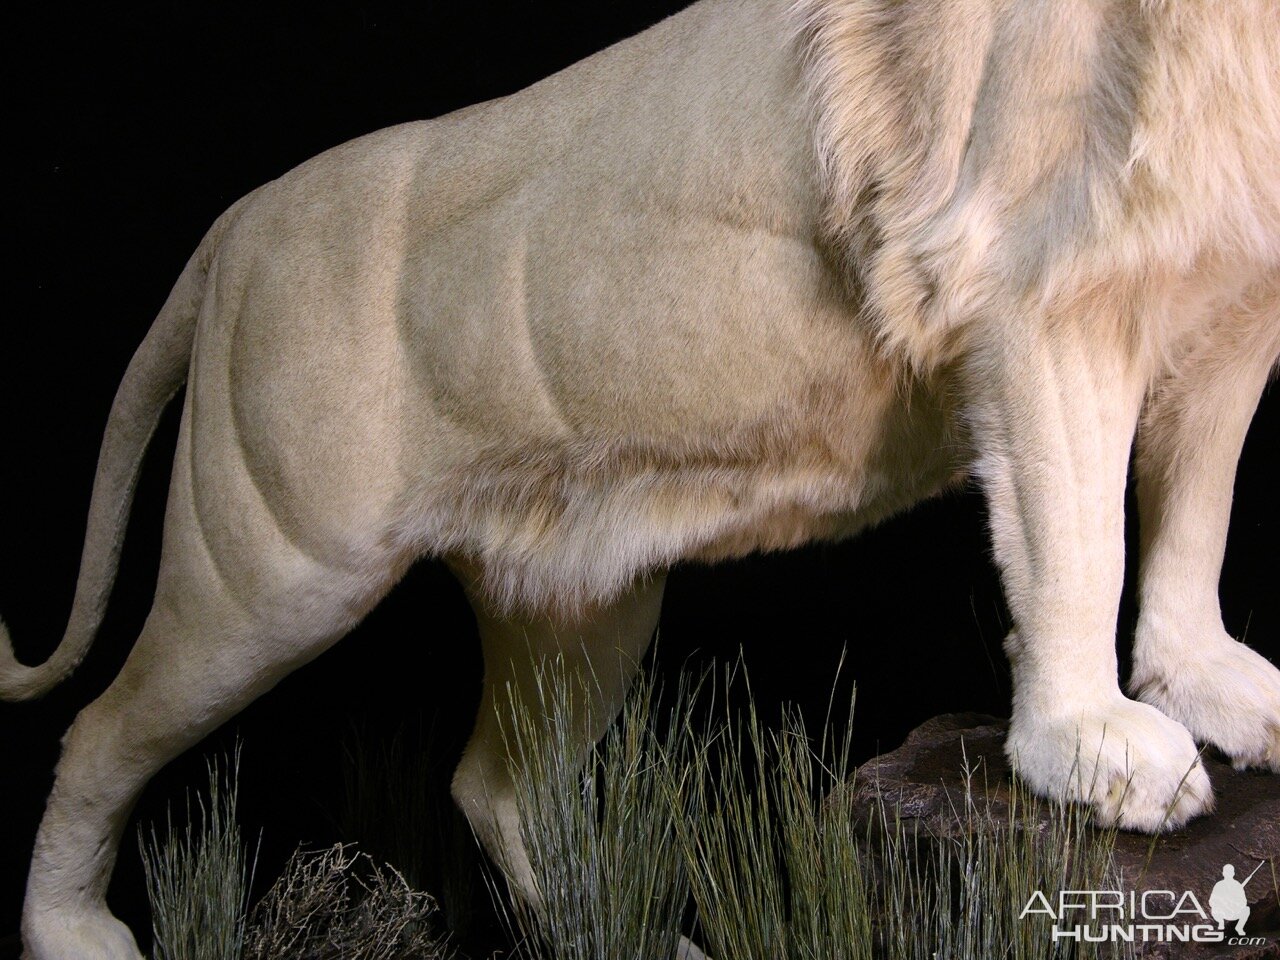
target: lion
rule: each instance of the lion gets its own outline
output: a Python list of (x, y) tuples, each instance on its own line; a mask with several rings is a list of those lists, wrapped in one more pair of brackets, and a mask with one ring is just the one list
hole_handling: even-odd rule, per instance
[[(45, 693), (84, 657), (108, 598), (140, 460), (163, 407), (186, 384), (153, 607), (121, 674), (70, 726), (34, 852), (22, 930), (30, 960), (139, 960), (134, 938), (103, 900), (129, 807), (157, 769), (343, 636), (420, 557), (442, 557), (462, 581), (479, 623), (487, 672), (476, 726), (453, 780), (453, 794), (484, 844), (529, 899), (537, 895), (519, 839), (510, 767), (496, 719), (540, 659), (555, 654), (596, 677), (599, 702), (572, 719), (585, 750), (617, 710), (656, 625), (668, 566), (844, 537), (970, 477), (986, 491), (992, 539), (1014, 625), (1006, 643), (1015, 685), (1007, 750), (1018, 775), (1042, 796), (1090, 804), (1104, 822), (1147, 832), (1176, 827), (1213, 808), (1197, 740), (1245, 765), (1280, 770), (1280, 671), (1224, 631), (1216, 593), (1237, 458), (1254, 409), (1280, 354), (1280, 5), (1271, 0), (706, 0), (507, 99), (368, 135), (322, 154), (233, 204), (201, 242), (128, 368), (112, 406), (96, 474), (75, 601), (64, 640), (46, 663), (25, 667), (0, 643), (0, 694), (16, 700)], [(1124, 487), (1134, 440), (1143, 546), (1131, 697), (1119, 688), (1114, 640), (1124, 561)]]

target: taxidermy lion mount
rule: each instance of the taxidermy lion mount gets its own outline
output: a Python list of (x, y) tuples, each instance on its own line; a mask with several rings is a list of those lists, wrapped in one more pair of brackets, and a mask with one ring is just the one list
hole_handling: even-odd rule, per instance
[[(22, 930), (30, 960), (138, 960), (133, 935), (106, 910), (104, 894), (130, 804), (156, 769), (342, 637), (419, 557), (443, 557), (463, 581), (479, 621), (486, 664), (483, 704), (452, 788), (480, 838), (533, 898), (497, 717), (509, 686), (530, 677), (531, 660), (557, 652), (598, 678), (601, 702), (576, 720), (585, 746), (615, 712), (657, 621), (667, 565), (846, 536), (971, 474), (983, 485), (1014, 627), (1007, 642), (1016, 687), (1007, 750), (1019, 775), (1042, 795), (1091, 803), (1103, 819), (1143, 831), (1177, 826), (1213, 807), (1195, 742), (1212, 744), (1241, 764), (1280, 770), (1280, 671), (1224, 632), (1216, 596), (1236, 461), (1255, 405), (1280, 352), (1280, 4), (1269, 0), (707, 0), (512, 97), (370, 135), (329, 151), (242, 199), (217, 221), (191, 260), (124, 376), (103, 439), (74, 606), (64, 641), (44, 665), (25, 667), (0, 643), (0, 695), (20, 700), (44, 693), (84, 657), (107, 601), (139, 462), (163, 405), (187, 383), (154, 606), (121, 675), (71, 725), (34, 852)], [(1123, 490), (1135, 435), (1143, 543), (1131, 700), (1119, 690), (1114, 644), (1123, 559)]]

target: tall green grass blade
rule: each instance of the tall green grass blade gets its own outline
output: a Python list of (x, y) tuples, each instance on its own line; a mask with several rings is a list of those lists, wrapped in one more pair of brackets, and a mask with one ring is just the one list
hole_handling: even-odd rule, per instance
[(194, 811), (189, 793), (184, 827), (175, 828), (171, 809), (167, 814), (165, 835), (161, 837), (153, 824), (149, 834), (139, 831), (139, 843), (152, 915), (154, 960), (239, 960), (244, 942), (247, 905), (253, 862), (242, 840), (236, 816), (238, 789), (239, 747), (229, 761), (209, 760), (207, 795), (196, 793)]

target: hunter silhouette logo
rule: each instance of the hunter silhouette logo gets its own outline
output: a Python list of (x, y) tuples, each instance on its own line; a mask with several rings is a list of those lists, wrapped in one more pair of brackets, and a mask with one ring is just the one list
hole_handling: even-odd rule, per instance
[(1234, 879), (1235, 869), (1232, 864), (1223, 865), (1222, 878), (1214, 887), (1209, 899), (1209, 904), (1212, 917), (1221, 930), (1227, 922), (1235, 922), (1235, 930), (1238, 936), (1245, 936), (1244, 925), (1250, 914), (1245, 887), (1266, 861), (1262, 861), (1242, 883)]
[[(1061, 890), (1053, 901), (1041, 891), (1034, 891), (1019, 916), (1021, 920), (1040, 915), (1051, 923), (1049, 934), (1055, 943), (1062, 940), (1084, 943), (1193, 943), (1262, 944), (1266, 938), (1245, 936), (1245, 924), (1251, 913), (1245, 888), (1267, 861), (1263, 861), (1242, 881), (1236, 880), (1234, 864), (1223, 865), (1221, 879), (1215, 884), (1209, 897), (1207, 911), (1194, 891), (1150, 890)], [(1227, 930), (1227, 924), (1234, 924), (1234, 931)]]

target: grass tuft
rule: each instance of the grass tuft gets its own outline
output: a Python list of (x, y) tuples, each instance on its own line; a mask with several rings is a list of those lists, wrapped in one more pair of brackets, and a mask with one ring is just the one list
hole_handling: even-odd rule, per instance
[(875, 955), (865, 829), (830, 795), (848, 789), (851, 768), (849, 739), (834, 739), (832, 724), (815, 750), (797, 712), (786, 712), (780, 730), (767, 732), (751, 700), (743, 717), (727, 717), (704, 736), (688, 770), (671, 791), (673, 814), (685, 855), (703, 943), (712, 956), (737, 957), (868, 960)]
[(882, 922), (882, 941), (885, 955), (904, 960), (996, 960), (1119, 960), (1134, 956), (1133, 944), (1087, 943), (1052, 938), (1050, 921), (1041, 913), (1021, 914), (1035, 890), (1054, 900), (1060, 890), (1118, 889), (1113, 861), (1115, 830), (1095, 828), (1089, 808), (1074, 804), (1050, 804), (1035, 796), (1017, 780), (1010, 784), (1008, 808), (1001, 813), (988, 802), (987, 783), (977, 786), (979, 772), (965, 760), (964, 794), (941, 837), (902, 817), (900, 810), (880, 797), (877, 803), (877, 854), (882, 882), (872, 907)]
[(161, 838), (153, 824), (148, 836), (139, 830), (139, 842), (152, 916), (154, 960), (239, 960), (243, 946), (247, 905), (253, 863), (246, 850), (236, 818), (239, 754), (238, 748), (229, 761), (209, 760), (207, 797), (197, 792), (193, 811), (191, 793), (187, 794), (185, 827), (175, 828), (171, 809), (167, 812), (165, 837)]
[[(1053, 938), (1043, 915), (1020, 916), (1034, 890), (1116, 889), (1112, 854), (1116, 832), (1096, 829), (1085, 806), (1045, 804), (1014, 781), (1006, 805), (994, 807), (978, 770), (966, 764), (964, 792), (944, 826), (907, 819), (898, 803), (876, 793), (870, 809), (854, 802), (856, 774), (851, 761), (849, 723), (826, 723), (815, 741), (797, 712), (785, 712), (780, 728), (768, 730), (749, 697), (743, 714), (725, 714), (694, 731), (692, 693), (684, 684), (670, 720), (656, 726), (652, 686), (642, 685), (585, 768), (566, 721), (585, 693), (560, 673), (540, 676), (532, 702), (516, 704), (513, 726), (522, 825), (544, 911), (523, 908), (518, 915), (528, 954), (538, 960), (602, 960), (670, 957), (686, 888), (697, 906), (698, 940), (712, 957), (793, 960), (1113, 960), (1133, 956), (1132, 944), (1091, 944)], [(734, 676), (724, 679), (725, 703)]]
[(602, 742), (584, 753), (571, 718), (593, 708), (592, 679), (568, 677), (563, 660), (555, 658), (539, 669), (527, 701), (513, 691), (513, 712), (504, 728), (511, 752), (521, 829), (541, 910), (515, 897), (510, 923), (527, 956), (540, 960), (660, 960), (674, 955), (689, 891), (683, 859), (667, 799), (666, 768), (682, 755), (689, 738), (684, 710), (693, 698), (681, 691), (675, 711), (658, 723), (654, 682), (641, 679), (626, 699), (620, 721), (610, 726)]

